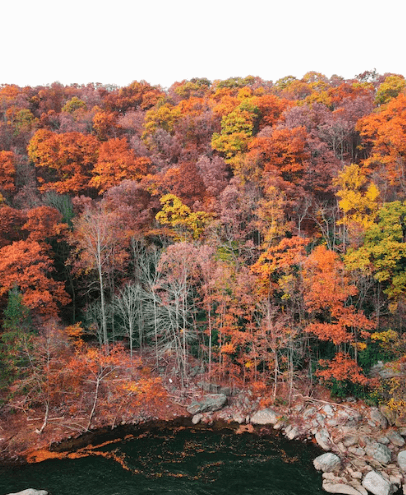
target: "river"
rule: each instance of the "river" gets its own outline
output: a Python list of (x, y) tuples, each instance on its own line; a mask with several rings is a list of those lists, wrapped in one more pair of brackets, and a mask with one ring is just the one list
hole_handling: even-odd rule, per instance
[(321, 475), (314, 470), (311, 461), (321, 453), (314, 445), (286, 440), (277, 436), (260, 436), (249, 434), (237, 435), (226, 430), (216, 431), (197, 429), (168, 429), (149, 432), (135, 438), (106, 445), (98, 449), (94, 455), (77, 459), (48, 460), (37, 464), (9, 467), (0, 467), (0, 495), (23, 490), (29, 487), (46, 490), (53, 495), (96, 495), (191, 494), (242, 495), (247, 494), (288, 495), (322, 495)]

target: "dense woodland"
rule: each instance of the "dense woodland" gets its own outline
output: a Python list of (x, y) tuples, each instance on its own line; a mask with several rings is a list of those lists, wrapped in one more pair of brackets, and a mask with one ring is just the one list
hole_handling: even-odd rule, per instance
[[(0, 86), (0, 335), (2, 404), (7, 413), (38, 407), (44, 411), (44, 425), (49, 414), (84, 415), (88, 429), (100, 407), (106, 414), (128, 403), (152, 401), (164, 393), (159, 375), (176, 381), (186, 389), (198, 365), (208, 380), (250, 390), (275, 402), (282, 390), (291, 392), (300, 380), (328, 385), (334, 394), (357, 395), (402, 411), (406, 404), (404, 379), (400, 379), (406, 354), (406, 81), (404, 76), (367, 71), (350, 80), (309, 71), (301, 80), (288, 76), (273, 83), (253, 76), (211, 82), (203, 77), (176, 83), (167, 90), (141, 81), (122, 88), (97, 84), (63, 86), (58, 83), (37, 87)], [(393, 379), (384, 382), (369, 376), (370, 367), (380, 360), (391, 363)]]

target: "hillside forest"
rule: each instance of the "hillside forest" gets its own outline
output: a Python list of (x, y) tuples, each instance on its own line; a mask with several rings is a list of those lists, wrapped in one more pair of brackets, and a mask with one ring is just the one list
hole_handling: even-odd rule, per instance
[[(406, 410), (405, 382), (402, 376), (406, 353), (406, 82), (401, 74), (378, 74), (374, 69), (347, 80), (310, 71), (301, 80), (291, 76), (273, 82), (250, 76), (211, 81), (201, 77), (176, 83), (166, 90), (143, 81), (120, 87), (97, 84), (63, 86), (60, 82), (38, 87), (0, 86), (0, 382), (3, 414), (41, 410), (44, 429), (50, 416), (79, 416), (78, 429), (88, 430), (97, 416), (114, 420), (128, 405), (144, 407), (164, 397), (163, 379), (186, 389), (198, 369), (208, 381), (246, 390), (270, 403), (290, 399), (301, 383), (325, 385), (335, 395), (362, 397), (374, 404), (383, 403), (400, 415)], [(369, 372), (380, 360), (386, 367), (386, 380)]]

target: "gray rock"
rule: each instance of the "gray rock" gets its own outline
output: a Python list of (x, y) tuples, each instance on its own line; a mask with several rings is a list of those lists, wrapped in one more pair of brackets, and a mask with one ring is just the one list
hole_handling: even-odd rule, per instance
[(231, 387), (221, 387), (218, 391), (218, 393), (226, 395), (228, 397), (232, 395), (232, 391)]
[(303, 418), (306, 419), (313, 415), (315, 412), (316, 411), (314, 407), (312, 407), (308, 408), (305, 412), (304, 411)]
[(330, 416), (332, 416), (334, 412), (334, 410), (331, 405), (325, 405), (322, 409), (325, 415)]
[(361, 485), (374, 495), (392, 495), (396, 491), (396, 487), (388, 481), (380, 474), (373, 470), (366, 474), (366, 475)]
[(276, 412), (269, 408), (265, 408), (267, 409), (263, 409), (256, 412), (252, 415), (250, 420), (252, 424), (261, 425), (267, 425), (271, 424), (274, 425), (278, 422), (279, 418), (279, 416)]
[(398, 430), (399, 434), (403, 437), (405, 437), (406, 435), (406, 427), (400, 427)]
[(48, 492), (44, 490), (38, 490), (30, 488), (29, 488), (22, 491), (8, 494), (9, 495), (48, 495)]
[(366, 453), (364, 449), (360, 447), (359, 447), (352, 446), (348, 448), (348, 451), (358, 457), (361, 457), (365, 455)]
[(285, 422), (283, 421), (278, 421), (273, 425), (275, 426), (273, 426), (275, 430), (280, 430), (285, 426)]
[(202, 420), (203, 416), (202, 414), (195, 414), (192, 419), (192, 424), (196, 425), (197, 424)]
[(362, 493), (359, 491), (355, 488), (349, 485), (342, 483), (332, 483), (327, 480), (324, 480), (322, 486), (325, 491), (329, 493), (333, 493), (349, 495), (359, 495)]
[(239, 413), (235, 413), (232, 418), (232, 420), (239, 424), (241, 424), (245, 422), (245, 417), (244, 417)]
[(379, 410), (378, 408), (374, 407), (370, 409), (370, 418), (374, 423), (378, 425), (382, 428), (386, 428), (388, 425), (387, 419), (385, 417)]
[(380, 361), (370, 369), (370, 376), (375, 377), (379, 377), (383, 379), (388, 379), (401, 376), (403, 374), (403, 370), (395, 367), (389, 363), (384, 363)]
[(406, 472), (406, 450), (405, 450), (398, 452), (397, 461), (399, 466), (402, 472)]
[(403, 437), (396, 431), (394, 430), (392, 430), (387, 433), (386, 434), (387, 437), (394, 446), (400, 447), (404, 446), (406, 442), (405, 441)]
[(300, 427), (295, 426), (290, 428), (289, 432), (286, 432), (286, 437), (290, 440), (292, 440), (300, 436), (301, 432), (299, 428)]
[(347, 435), (343, 437), (342, 442), (346, 448), (350, 447), (358, 443), (358, 437), (354, 435)]
[(368, 495), (368, 493), (367, 491), (361, 484), (358, 480), (351, 480), (350, 483), (350, 485), (354, 487), (357, 491), (363, 495)]
[(386, 464), (390, 463), (391, 459), (391, 451), (384, 445), (377, 442), (373, 442), (365, 448), (367, 454), (374, 459), (382, 464)]
[(378, 438), (378, 442), (385, 445), (388, 445), (390, 442), (389, 438), (385, 436)]
[(341, 464), (341, 460), (338, 456), (334, 454), (329, 452), (322, 455), (313, 460), (313, 464), (316, 470), (322, 471), (323, 473), (336, 471), (340, 468)]
[(341, 423), (345, 424), (350, 427), (354, 427), (355, 426), (362, 420), (362, 416), (358, 411), (345, 409), (346, 410), (340, 409), (342, 410), (339, 410), (337, 415)]
[(212, 394), (204, 396), (201, 401), (195, 401), (186, 409), (190, 414), (194, 415), (205, 412), (212, 412), (221, 409), (227, 402), (227, 397), (223, 394)]
[(387, 421), (390, 425), (394, 425), (396, 421), (396, 416), (397, 418), (396, 412), (389, 408), (388, 406), (382, 405), (379, 410), (382, 414), (387, 420)]
[(316, 433), (315, 438), (317, 442), (323, 449), (324, 450), (330, 450), (332, 445), (330, 437), (328, 432), (326, 429), (322, 429)]

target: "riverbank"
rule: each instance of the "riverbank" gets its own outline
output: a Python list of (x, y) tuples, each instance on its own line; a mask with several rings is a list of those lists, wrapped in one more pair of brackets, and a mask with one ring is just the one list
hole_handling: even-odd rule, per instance
[(98, 448), (102, 445), (141, 434), (145, 431), (170, 425), (181, 428), (191, 426), (198, 428), (232, 428), (237, 434), (247, 432), (265, 434), (275, 431), (289, 439), (316, 443), (324, 452), (332, 454), (316, 460), (315, 467), (323, 472), (323, 489), (331, 493), (342, 493), (352, 495), (367, 495), (368, 491), (377, 495), (389, 495), (402, 488), (406, 494), (406, 441), (406, 427), (394, 425), (390, 412), (370, 407), (359, 401), (337, 403), (333, 401), (297, 395), (294, 404), (264, 407), (262, 397), (255, 397), (248, 391), (238, 391), (202, 383), (190, 387), (186, 393), (176, 394), (171, 389), (158, 410), (126, 419), (113, 427), (96, 423), (90, 432), (79, 432), (69, 429), (67, 420), (59, 423), (50, 421), (46, 430), (41, 434), (37, 434), (39, 419), (17, 415), (1, 425), (0, 449), (2, 462), (26, 462), (33, 463), (52, 458), (74, 458), (100, 454)]

